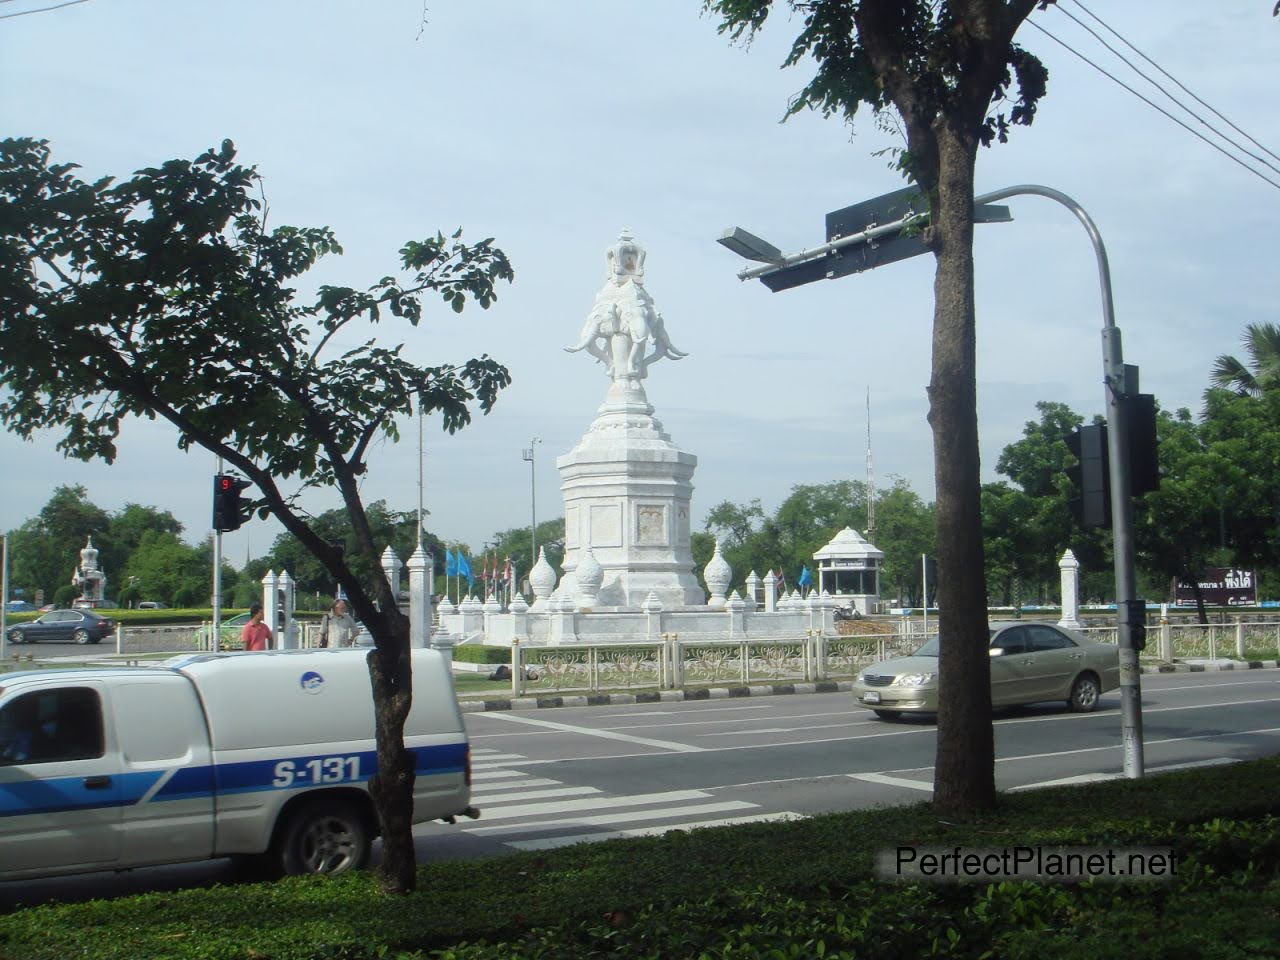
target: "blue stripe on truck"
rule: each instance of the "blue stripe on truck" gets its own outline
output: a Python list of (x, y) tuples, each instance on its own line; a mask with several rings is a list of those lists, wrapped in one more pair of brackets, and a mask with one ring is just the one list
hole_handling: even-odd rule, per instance
[[(345, 754), (318, 754), (178, 768), (151, 798), (150, 802), (175, 801), (224, 794), (365, 783), (376, 770), (376, 751), (359, 751)], [(0, 817), (129, 806), (139, 803), (168, 771), (151, 771), (111, 775), (111, 784), (105, 789), (87, 789), (84, 785), (86, 775), (0, 783)], [(466, 764), (467, 743), (455, 743), (413, 748), (416, 776), (427, 776), (462, 773)], [(39, 764), (27, 765), (27, 771), (38, 770)]]

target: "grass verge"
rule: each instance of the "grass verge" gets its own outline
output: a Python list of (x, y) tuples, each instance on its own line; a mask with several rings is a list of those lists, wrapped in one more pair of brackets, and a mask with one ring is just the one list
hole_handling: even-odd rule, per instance
[[(1138, 781), (1118, 781), (1005, 795), (994, 812), (970, 819), (939, 818), (927, 804), (820, 816), (802, 821), (699, 830), (421, 868), (419, 892), (404, 898), (383, 898), (368, 874), (144, 895), (114, 901), (28, 908), (0, 918), (0, 956), (7, 958), (176, 958), (210, 960), (345, 958), (492, 960), (499, 958), (782, 958), (1011, 957), (1237, 958), (1280, 957), (1280, 795), (1280, 757), (1222, 767), (1174, 772)], [(905, 845), (995, 849), (1021, 844), (1174, 848), (1178, 857), (1178, 877), (1171, 883), (925, 885), (881, 882), (871, 875), (875, 853)]]

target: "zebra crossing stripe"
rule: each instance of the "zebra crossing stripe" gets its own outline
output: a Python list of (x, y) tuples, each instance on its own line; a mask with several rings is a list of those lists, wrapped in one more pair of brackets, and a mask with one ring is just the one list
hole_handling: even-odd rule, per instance
[(560, 780), (526, 777), (522, 779), (518, 779), (509, 781), (487, 782), (475, 789), (472, 794), (473, 801), (478, 797), (485, 797), (495, 792), (529, 788), (556, 787), (564, 785)]
[(493, 795), (472, 795), (473, 804), (480, 806), (485, 812), (495, 804), (499, 804), (539, 799), (599, 794), (603, 791), (593, 787), (580, 786), (576, 787), (560, 787), (556, 789), (543, 789)]
[(658, 836), (674, 830), (688, 830), (762, 822), (774, 822), (783, 820), (802, 819), (803, 815), (788, 811), (750, 816), (724, 818), (675, 824), (669, 824), (592, 833), (546, 837), (527, 840), (506, 841), (506, 846), (528, 851), (552, 849), (584, 842), (590, 842), (627, 837)]
[[(621, 823), (649, 821), (677, 817), (757, 809), (757, 805), (743, 801), (721, 801), (721, 802), (631, 811), (617, 811), (607, 814), (588, 816), (561, 818), (532, 823), (501, 824), (488, 826), (473, 826), (464, 828), (464, 832), (489, 835), (527, 833), (561, 827), (596, 826), (610, 826)], [(493, 819), (482, 815), (482, 819)]]
[(490, 770), (472, 771), (472, 781), (489, 780), (497, 780), (515, 778), (524, 778), (529, 776), (527, 772), (505, 769), (492, 769)]
[(690, 790), (626, 796), (604, 797), (556, 802), (521, 804), (499, 809), (485, 815), (489, 820), (539, 816), (574, 811), (671, 803), (710, 798), (712, 794), (702, 791)]

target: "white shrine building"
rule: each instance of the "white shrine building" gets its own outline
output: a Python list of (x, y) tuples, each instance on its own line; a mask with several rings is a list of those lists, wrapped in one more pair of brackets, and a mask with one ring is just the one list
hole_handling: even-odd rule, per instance
[(862, 615), (878, 613), (880, 596), (880, 572), (885, 554), (850, 527), (845, 527), (826, 545), (813, 555), (818, 571), (817, 590), (819, 594), (829, 593), (837, 603), (849, 603)]

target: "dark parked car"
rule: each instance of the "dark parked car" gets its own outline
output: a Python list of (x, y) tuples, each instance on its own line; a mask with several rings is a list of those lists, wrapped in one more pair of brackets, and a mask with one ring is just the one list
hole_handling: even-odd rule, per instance
[(79, 644), (97, 643), (114, 632), (115, 621), (90, 610), (80, 609), (52, 610), (27, 623), (14, 625), (8, 629), (8, 640), (14, 644), (42, 641), (73, 641)]

